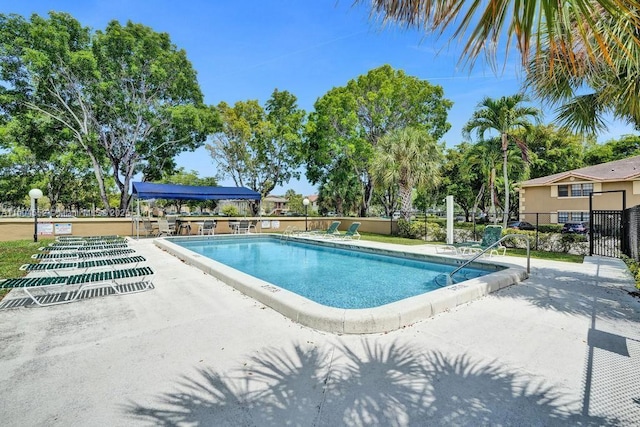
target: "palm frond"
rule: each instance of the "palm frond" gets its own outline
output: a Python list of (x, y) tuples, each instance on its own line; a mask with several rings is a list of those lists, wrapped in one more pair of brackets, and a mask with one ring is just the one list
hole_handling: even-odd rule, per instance
[[(507, 39), (503, 46), (507, 57), (513, 41), (522, 55), (523, 65), (528, 61), (532, 52), (537, 55), (545, 39), (551, 41), (550, 47), (554, 50), (577, 44), (581, 45), (591, 58), (599, 57), (609, 64), (614, 61), (610, 48), (631, 42), (640, 47), (640, 40), (635, 29), (640, 27), (640, 2), (636, 0), (575, 0), (562, 2), (551, 0), (494, 0), (489, 2), (478, 0), (372, 0), (372, 14), (382, 16), (384, 22), (395, 22), (408, 27), (416, 27), (429, 32), (442, 34), (447, 28), (453, 26), (452, 39), (466, 39), (462, 57), (471, 67), (483, 51), (489, 63), (494, 64), (501, 36)], [(602, 28), (599, 23), (602, 18), (622, 22), (618, 31)], [(364, 0), (355, 0), (357, 4)]]

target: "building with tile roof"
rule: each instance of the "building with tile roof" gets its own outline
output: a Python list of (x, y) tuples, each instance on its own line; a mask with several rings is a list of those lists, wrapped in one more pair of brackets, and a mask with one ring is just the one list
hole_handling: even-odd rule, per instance
[(640, 155), (624, 159), (592, 166), (581, 168), (524, 181), (519, 183), (519, 193), (520, 219), (530, 221), (534, 213), (550, 213), (550, 223), (562, 223), (572, 221), (588, 221), (589, 203), (589, 195), (593, 193), (593, 208), (599, 210), (620, 210), (622, 206), (622, 193), (612, 191), (625, 190), (626, 206), (630, 207), (640, 205)]

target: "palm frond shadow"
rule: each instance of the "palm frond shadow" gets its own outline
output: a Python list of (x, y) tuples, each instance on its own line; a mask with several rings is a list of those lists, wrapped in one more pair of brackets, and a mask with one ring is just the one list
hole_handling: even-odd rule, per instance
[(157, 425), (279, 426), (284, 424), (300, 426), (349, 425), (450, 425), (517, 424), (524, 420), (546, 425), (573, 423), (584, 425), (608, 425), (614, 422), (604, 418), (582, 416), (567, 409), (572, 402), (542, 383), (535, 383), (505, 369), (496, 361), (489, 363), (474, 361), (467, 355), (449, 356), (437, 351), (426, 352), (414, 346), (394, 342), (388, 345), (373, 344), (363, 339), (360, 346), (337, 345), (326, 349), (305, 345), (294, 345), (290, 348), (270, 348), (251, 358), (240, 368), (226, 375), (210, 368), (198, 370), (196, 375), (183, 377), (177, 382), (176, 390), (158, 395), (153, 404), (130, 402), (122, 408), (127, 416)]
[[(596, 286), (593, 277), (587, 274), (582, 275), (573, 273), (565, 276), (559, 275), (557, 270), (541, 268), (535, 271), (535, 278), (492, 294), (499, 298), (510, 298), (523, 299), (537, 307), (571, 315), (580, 315), (591, 316), (594, 311), (594, 301), (598, 301), (598, 317), (614, 319), (640, 320), (637, 308), (638, 301), (633, 298), (623, 289)], [(618, 302), (627, 300), (629, 304), (622, 304)]]

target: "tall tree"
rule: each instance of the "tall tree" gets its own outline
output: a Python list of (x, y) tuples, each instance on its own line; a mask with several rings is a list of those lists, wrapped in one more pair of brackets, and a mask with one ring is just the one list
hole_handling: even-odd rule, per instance
[[(158, 181), (162, 183), (193, 186), (217, 186), (217, 180), (212, 177), (200, 177), (197, 171), (193, 170), (187, 171), (184, 167), (180, 167), (173, 172), (173, 173), (166, 175)], [(217, 205), (216, 200), (208, 200), (204, 201), (196, 200), (182, 200), (176, 199), (169, 202), (175, 204), (178, 212), (182, 212), (182, 206), (186, 204), (188, 206), (192, 209), (196, 207), (205, 207), (213, 210)]]
[(470, 175), (474, 172), (483, 177), (484, 183), (478, 190), (478, 195), (474, 198), (474, 202), (481, 202), (482, 195), (485, 187), (489, 187), (489, 194), (490, 212), (494, 217), (494, 223), (497, 223), (496, 196), (496, 171), (502, 159), (502, 155), (499, 141), (489, 139), (487, 140), (482, 140), (471, 146), (464, 152), (464, 159), (461, 167), (462, 173)]
[(579, 168), (583, 166), (583, 160), (584, 146), (581, 137), (575, 135), (564, 129), (559, 129), (552, 125), (545, 126), (544, 125), (533, 126), (524, 136), (529, 153), (530, 178), (536, 178), (550, 175), (568, 170)]
[(447, 111), (453, 104), (443, 97), (442, 87), (432, 85), (428, 82), (406, 74), (400, 70), (395, 70), (387, 64), (348, 82), (346, 86), (332, 89), (315, 102), (315, 110), (310, 116), (306, 134), (307, 148), (307, 178), (313, 183), (327, 181), (333, 172), (343, 173), (345, 165), (349, 164), (353, 175), (361, 181), (360, 215), (365, 217), (371, 201), (374, 187), (370, 173), (371, 161), (380, 138), (394, 130), (409, 127), (415, 127), (427, 132), (434, 140), (438, 141), (451, 126), (447, 122)]
[(153, 153), (169, 159), (181, 151), (193, 149), (202, 144), (215, 121), (210, 109), (204, 108), (195, 73), (184, 52), (171, 43), (168, 34), (155, 32), (147, 27), (129, 22), (125, 27), (113, 20), (104, 31), (93, 34), (68, 14), (51, 12), (48, 19), (33, 14), (30, 23), (18, 16), (0, 16), (0, 54), (4, 61), (0, 64), (6, 94), (10, 96), (14, 118), (31, 110), (55, 120), (69, 131), (71, 139), (82, 148), (91, 161), (105, 209), (110, 206), (105, 183), (108, 175), (113, 177), (120, 193), (120, 209), (112, 211), (124, 215), (129, 203), (128, 187), (132, 176), (144, 166), (145, 160)]
[(593, 144), (587, 147), (584, 153), (584, 161), (585, 165), (594, 165), (613, 161), (640, 155), (640, 136), (634, 135), (623, 135), (622, 138), (610, 140), (602, 144)]
[(285, 197), (287, 200), (287, 205), (289, 212), (296, 213), (300, 213), (304, 212), (303, 195), (296, 193), (294, 189), (290, 189), (285, 192)]
[(351, 168), (343, 167), (339, 165), (334, 169), (333, 173), (322, 181), (319, 188), (319, 198), (320, 210), (325, 213), (331, 211), (335, 212), (340, 216), (355, 213), (358, 209), (361, 198), (361, 193), (360, 182), (357, 176), (353, 174)]
[(453, 195), (455, 201), (464, 211), (467, 222), (470, 218), (470, 214), (474, 209), (474, 203), (484, 181), (484, 176), (473, 168), (468, 167), (476, 158), (466, 154), (475, 147), (464, 142), (459, 144), (455, 147), (447, 150), (445, 154), (445, 159), (442, 171), (441, 193), (448, 195)]
[(527, 149), (525, 140), (518, 134), (518, 130), (529, 130), (532, 125), (530, 119), (538, 120), (541, 114), (538, 109), (520, 105), (528, 100), (522, 93), (510, 96), (505, 96), (496, 100), (486, 97), (479, 103), (472, 117), (462, 130), (467, 136), (474, 130), (480, 139), (484, 139), (486, 133), (493, 131), (497, 132), (499, 136), (503, 158), (503, 175), (505, 194), (503, 226), (507, 226), (510, 205), (509, 200), (510, 190), (508, 176), (508, 152), (510, 143), (515, 143), (522, 153), (523, 159), (527, 160)]
[(440, 170), (443, 162), (443, 148), (424, 130), (408, 127), (410, 128), (397, 129), (383, 136), (377, 145), (371, 167), (373, 177), (388, 186), (397, 186), (401, 204), (401, 214), (406, 221), (411, 218), (413, 190), (419, 187), (435, 188), (438, 182)]
[[(260, 193), (264, 199), (276, 186), (288, 183), (291, 178), (298, 178), (300, 174), (299, 168), (303, 162), (302, 149), (302, 133), (306, 112), (297, 106), (297, 98), (288, 91), (280, 91), (275, 89), (264, 108), (255, 100), (238, 102), (232, 107), (222, 101), (218, 106), (222, 122), (222, 130), (214, 135), (212, 143), (206, 145), (218, 167), (221, 177), (231, 177), (237, 186), (247, 187)], [(252, 208), (254, 215), (258, 214), (258, 205), (253, 203)]]

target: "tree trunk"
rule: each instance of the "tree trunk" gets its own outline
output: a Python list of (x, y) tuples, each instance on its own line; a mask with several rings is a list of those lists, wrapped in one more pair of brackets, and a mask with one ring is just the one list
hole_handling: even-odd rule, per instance
[(508, 145), (507, 134), (503, 132), (502, 137), (503, 165), (503, 174), (505, 189), (505, 200), (503, 212), (503, 228), (506, 229), (508, 221), (509, 213), (509, 188), (507, 167), (508, 165)]
[(91, 160), (98, 185), (101, 199), (103, 203), (105, 210), (109, 211), (110, 207), (105, 187), (103, 173), (100, 165), (98, 161), (92, 151), (85, 145), (85, 150), (89, 156)]
[(412, 188), (402, 185), (401, 184), (399, 190), (401, 201), (401, 215), (406, 221), (410, 220), (412, 204)]
[(495, 168), (491, 170), (490, 187), (490, 189), (491, 207), (493, 215), (493, 222), (495, 226), (497, 223), (497, 213), (495, 201), (495, 180), (496, 172)]
[(367, 181), (364, 187), (364, 191), (362, 203), (360, 207), (360, 214), (359, 212), (360, 217), (367, 217), (368, 208), (370, 204), (373, 194), (373, 183), (371, 179), (367, 173)]
[(478, 209), (479, 204), (483, 196), (485, 189), (485, 184), (482, 184), (477, 196), (476, 197), (474, 201), (473, 210), (473, 222), (475, 225), (476, 221), (476, 213)]

